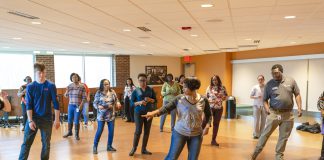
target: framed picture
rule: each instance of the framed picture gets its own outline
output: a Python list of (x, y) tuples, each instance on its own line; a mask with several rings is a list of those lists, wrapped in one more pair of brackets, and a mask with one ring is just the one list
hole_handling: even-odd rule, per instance
[(147, 84), (150, 85), (161, 85), (163, 84), (165, 80), (165, 76), (167, 75), (167, 66), (146, 66), (145, 69), (146, 73), (148, 77), (148, 79), (146, 80), (148, 80)]

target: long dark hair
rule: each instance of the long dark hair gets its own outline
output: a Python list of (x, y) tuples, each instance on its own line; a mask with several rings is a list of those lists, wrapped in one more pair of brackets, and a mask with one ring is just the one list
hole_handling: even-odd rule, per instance
[(215, 77), (218, 82), (217, 88), (218, 88), (222, 87), (222, 83), (219, 76), (217, 75), (215, 75), (211, 77), (210, 84), (211, 87), (215, 86), (213, 82), (213, 80)]
[(132, 81), (131, 82), (131, 85), (130, 83), (131, 87), (134, 86), (135, 86), (133, 82), (132, 78), (127, 78), (126, 82), (126, 86), (128, 86), (127, 81), (128, 80)]
[(181, 78), (186, 76), (182, 74), (183, 75), (180, 75), (178, 79), (178, 83), (180, 83)]
[[(104, 81), (108, 81), (110, 85), (110, 81), (107, 79), (102, 79), (100, 82), (99, 91), (102, 92), (104, 91)], [(111, 91), (111, 88), (109, 88), (109, 91)]]

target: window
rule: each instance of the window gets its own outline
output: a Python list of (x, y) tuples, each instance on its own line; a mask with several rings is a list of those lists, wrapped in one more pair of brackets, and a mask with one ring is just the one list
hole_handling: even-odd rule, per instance
[(67, 87), (70, 83), (73, 83), (70, 80), (70, 76), (72, 72), (79, 74), (82, 80), (84, 80), (83, 63), (83, 58), (82, 56), (62, 55), (56, 55), (54, 56), (55, 76), (55, 83), (57, 88), (63, 88)]
[(89, 88), (92, 88), (99, 87), (100, 81), (103, 79), (107, 79), (111, 82), (111, 86), (114, 86), (112, 71), (112, 57), (85, 56), (85, 79), (81, 82), (85, 82)]
[(65, 55), (54, 55), (55, 73), (55, 83), (58, 88), (64, 88), (71, 83), (70, 78), (70, 74), (74, 72), (80, 75), (82, 83), (86, 83), (89, 88), (94, 88), (99, 87), (99, 84), (102, 79), (106, 79), (110, 80), (112, 86), (114, 86), (113, 71), (113, 65), (112, 60), (114, 59), (110, 56), (87, 56)]
[(0, 74), (1, 72), (0, 81), (0, 88), (3, 89), (19, 89), (20, 86), (26, 82), (23, 81), (26, 76), (31, 76), (34, 81), (33, 63), (34, 63), (33, 55), (31, 54), (14, 54), (0, 53)]

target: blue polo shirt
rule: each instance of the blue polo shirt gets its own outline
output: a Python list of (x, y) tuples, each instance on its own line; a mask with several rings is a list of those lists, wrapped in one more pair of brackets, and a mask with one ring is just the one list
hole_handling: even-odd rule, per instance
[(59, 104), (57, 98), (57, 93), (55, 84), (47, 80), (43, 83), (39, 83), (35, 81), (27, 85), (26, 92), (26, 104), (27, 110), (32, 110), (33, 112), (33, 118), (40, 118), (48, 120), (52, 120), (52, 112), (51, 103), (53, 103), (54, 107), (55, 110), (59, 110)]
[[(147, 86), (144, 92), (140, 87), (137, 87), (132, 93), (130, 103), (132, 107), (135, 107), (135, 112), (142, 115), (142, 114), (146, 114), (148, 111), (152, 111), (157, 108), (156, 107), (157, 100), (156, 99), (156, 95), (154, 91), (151, 87)], [(146, 106), (141, 106), (143, 105), (137, 106), (135, 106), (135, 102), (141, 101), (145, 99), (145, 97), (148, 97), (153, 99), (156, 101), (153, 103), (147, 103)]]

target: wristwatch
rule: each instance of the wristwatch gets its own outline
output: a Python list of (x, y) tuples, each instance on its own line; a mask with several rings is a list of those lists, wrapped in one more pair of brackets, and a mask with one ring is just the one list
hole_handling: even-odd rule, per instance
[(34, 122), (32, 121), (34, 120), (30, 120), (30, 121), (27, 122), (29, 123)]

